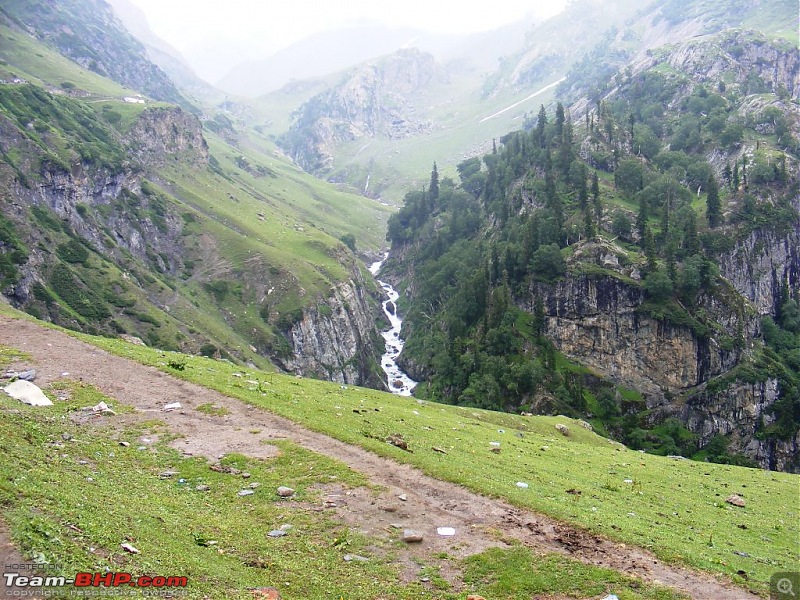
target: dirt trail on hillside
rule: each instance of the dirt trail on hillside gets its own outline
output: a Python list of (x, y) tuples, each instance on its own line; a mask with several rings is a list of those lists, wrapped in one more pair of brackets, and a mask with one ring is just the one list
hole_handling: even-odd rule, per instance
[[(549, 518), (423, 475), (420, 471), (309, 430), (283, 418), (129, 360), (111, 355), (64, 334), (31, 323), (0, 316), (0, 343), (22, 350), (34, 358), (28, 365), (37, 369), (37, 384), (44, 385), (69, 373), (68, 378), (90, 383), (115, 400), (138, 409), (136, 414), (124, 418), (157, 418), (167, 423), (172, 431), (182, 436), (174, 445), (182, 451), (216, 460), (223, 453), (236, 452), (262, 458), (275, 452), (269, 441), (286, 438), (304, 447), (339, 460), (367, 476), (372, 483), (386, 488), (379, 494), (363, 487), (355, 490), (325, 489), (338, 517), (353, 528), (378, 538), (397, 538), (396, 524), (424, 533), (423, 544), (408, 544), (401, 556), (407, 577), (417, 577), (415, 558), (427, 559), (440, 552), (463, 557), (503, 543), (504, 539), (516, 539), (538, 551), (560, 553), (590, 564), (611, 568), (642, 579), (667, 585), (700, 600), (753, 599), (749, 592), (705, 574), (663, 563), (646, 551), (603, 539)], [(198, 405), (212, 403), (230, 411), (226, 416), (213, 416), (194, 410)], [(437, 536), (436, 528), (445, 526), (457, 529), (454, 537)], [(164, 404), (178, 401), (182, 410), (163, 413)], [(8, 536), (0, 527), (0, 548), (8, 548)]]

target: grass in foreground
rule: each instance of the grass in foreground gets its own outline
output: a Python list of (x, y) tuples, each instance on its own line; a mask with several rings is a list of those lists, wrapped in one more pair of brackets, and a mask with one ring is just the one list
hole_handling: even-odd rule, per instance
[[(345, 388), (325, 382), (247, 371), (224, 362), (189, 356), (185, 370), (177, 372), (166, 367), (171, 355), (113, 340), (84, 338), (113, 352), (159, 368), (286, 417), (341, 440), (415, 466), (434, 477), (458, 483), (480, 493), (509, 500), (513, 504), (538, 511), (612, 539), (649, 549), (662, 559), (729, 576), (734, 582), (763, 593), (773, 572), (794, 569), (798, 560), (798, 477), (789, 474), (659, 457), (636, 452), (598, 436), (564, 417), (527, 417), (430, 403), (360, 388)], [(387, 435), (400, 433), (414, 452), (406, 452), (386, 443)], [(735, 493), (745, 499), (746, 507), (731, 506), (725, 499)], [(567, 424), (569, 436), (560, 435), (554, 425)], [(517, 482), (528, 483), (527, 489), (517, 486)], [(499, 442), (500, 454), (491, 450)], [(246, 380), (260, 380), (256, 387)]]
[[(350, 488), (367, 484), (364, 478), (343, 464), (285, 442), (277, 443), (279, 454), (270, 460), (257, 460), (232, 454), (220, 461), (221, 466), (250, 473), (250, 477), (210, 469), (204, 459), (186, 457), (167, 446), (171, 434), (159, 420), (134, 423), (124, 416), (134, 412), (85, 384), (59, 380), (50, 391), (56, 405), (46, 409), (26, 407), (0, 394), (0, 505), (14, 537), (24, 552), (37, 562), (55, 567), (47, 574), (71, 577), (80, 572), (130, 572), (134, 575), (187, 577), (186, 598), (252, 598), (251, 588), (275, 586), (285, 599), (361, 598), (365, 599), (464, 598), (466, 591), (510, 599), (537, 590), (580, 598), (596, 594), (617, 593), (622, 600), (679, 598), (671, 592), (611, 571), (586, 565), (561, 557), (535, 555), (525, 548), (496, 549), (447, 565), (463, 575), (464, 589), (455, 590), (447, 580), (436, 576), (437, 566), (422, 567), (432, 582), (401, 582), (395, 561), (401, 542), (371, 539), (349, 530), (336, 521), (331, 512), (320, 510), (321, 485), (330, 484)], [(118, 415), (99, 418), (79, 409), (103, 400), (114, 408)], [(294, 487), (297, 496), (287, 501), (274, 494), (278, 485)], [(346, 554), (364, 555), (369, 561), (344, 561)], [(284, 537), (269, 537), (266, 532), (287, 528)], [(17, 355), (2, 349), (0, 363)], [(140, 551), (133, 555), (121, 548), (124, 542)], [(239, 496), (241, 490), (253, 490), (251, 495)]]

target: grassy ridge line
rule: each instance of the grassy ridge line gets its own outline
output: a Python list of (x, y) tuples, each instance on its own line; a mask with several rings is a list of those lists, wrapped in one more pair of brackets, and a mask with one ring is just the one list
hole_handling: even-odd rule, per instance
[[(222, 466), (250, 473), (248, 478), (209, 469), (205, 459), (184, 456), (167, 445), (173, 434), (158, 420), (129, 422), (130, 409), (85, 384), (60, 379), (47, 389), (56, 404), (47, 409), (24, 406), (0, 394), (0, 470), (0, 503), (18, 544), (27, 555), (54, 568), (46, 574), (72, 577), (78, 572), (127, 571), (136, 578), (142, 575), (187, 577), (188, 588), (179, 590), (191, 598), (251, 598), (251, 588), (275, 586), (285, 598), (413, 599), (433, 597), (448, 600), (465, 597), (438, 573), (444, 562), (466, 589), (494, 598), (517, 598), (538, 593), (566, 593), (575, 597), (598, 597), (614, 592), (623, 600), (677, 600), (681, 596), (667, 589), (557, 555), (537, 555), (517, 545), (507, 549), (495, 548), (462, 560), (440, 555), (430, 564), (418, 557), (420, 580), (401, 581), (398, 556), (406, 546), (395, 537), (370, 538), (347, 529), (328, 511), (320, 511), (322, 483), (340, 491), (367, 485), (365, 478), (340, 462), (278, 440), (278, 455), (261, 461), (230, 453), (221, 462)], [(78, 409), (105, 400), (120, 415), (97, 418)], [(0, 366), (26, 356), (0, 345)], [(288, 484), (297, 491), (291, 502), (274, 496), (275, 487)], [(276, 538), (265, 535), (268, 530), (288, 527), (287, 535)], [(369, 556), (367, 561), (344, 562), (346, 554)], [(140, 553), (128, 555), (119, 544), (132, 544)], [(200, 405), (197, 410), (214, 415), (213, 407)], [(255, 490), (249, 497), (237, 495), (243, 489)]]
[[(559, 519), (615, 540), (646, 548), (662, 559), (729, 576), (736, 583), (763, 592), (773, 572), (792, 569), (796, 565), (798, 532), (797, 477), (789, 474), (664, 458), (635, 452), (595, 435), (564, 417), (526, 417), (421, 402), (363, 388), (343, 388), (324, 382), (242, 370), (223, 362), (133, 347), (120, 341), (79, 336), (90, 343), (286, 417), (322, 433), (415, 466), (430, 475)], [(400, 432), (414, 452), (409, 454), (385, 442), (386, 435)], [(743, 496), (748, 504), (743, 509), (724, 502), (732, 492)], [(184, 371), (171, 370), (166, 362), (187, 360)], [(569, 437), (561, 436), (554, 427), (559, 422), (571, 428)], [(501, 454), (491, 452), (491, 442), (500, 442)], [(242, 383), (249, 379), (260, 380), (259, 386)], [(565, 493), (570, 488), (582, 491), (580, 495)], [(516, 486), (517, 481), (528, 483), (527, 490)], [(448, 452), (446, 456), (432, 449), (433, 445)]]

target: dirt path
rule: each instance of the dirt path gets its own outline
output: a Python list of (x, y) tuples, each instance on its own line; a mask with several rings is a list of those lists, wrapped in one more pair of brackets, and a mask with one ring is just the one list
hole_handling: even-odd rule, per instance
[[(709, 575), (662, 563), (646, 551), (606, 540), (543, 516), (471, 492), (459, 486), (428, 477), (417, 470), (306, 429), (280, 417), (126, 359), (116, 357), (59, 332), (46, 329), (30, 322), (0, 317), (0, 343), (29, 353), (38, 372), (37, 383), (44, 385), (69, 373), (69, 378), (90, 383), (114, 399), (165, 421), (173, 431), (183, 436), (175, 446), (186, 452), (215, 459), (222, 453), (235, 452), (263, 458), (275, 451), (268, 441), (287, 438), (304, 447), (339, 460), (368, 476), (371, 482), (387, 489), (378, 496), (366, 488), (336, 495), (338, 516), (352, 527), (379, 538), (391, 537), (392, 523), (425, 533), (424, 543), (407, 546), (406, 564), (413, 569), (413, 557), (425, 557), (444, 551), (469, 555), (503, 543), (499, 540), (513, 538), (540, 551), (561, 553), (582, 561), (671, 586), (699, 600), (752, 599), (751, 593)], [(193, 409), (208, 402), (227, 408), (231, 412), (223, 417), (208, 415)], [(455, 527), (456, 537), (437, 536), (436, 527)], [(165, 413), (162, 409), (166, 403), (179, 401), (184, 409)], [(0, 548), (8, 545), (8, 538), (0, 527)]]

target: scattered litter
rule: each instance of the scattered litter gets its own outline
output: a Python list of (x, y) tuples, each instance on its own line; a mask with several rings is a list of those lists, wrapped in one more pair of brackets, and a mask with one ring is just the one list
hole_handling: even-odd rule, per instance
[(400, 494), (398, 497), (399, 500), (403, 501), (407, 501), (407, 495), (405, 494)]
[(120, 441), (119, 444), (120, 446), (125, 447), (129, 447), (130, 445), (130, 443), (126, 441)]
[(455, 528), (451, 527), (438, 527), (437, 529), (437, 533), (442, 536), (454, 536), (456, 532)]
[(91, 407), (85, 407), (81, 410), (90, 411), (94, 413), (101, 413), (116, 414), (103, 400), (97, 404)]
[(19, 379), (4, 387), (5, 392), (11, 397), (24, 403), (33, 406), (53, 406), (52, 402), (42, 391), (39, 387), (27, 380)]
[(252, 495), (255, 493), (254, 490), (250, 489), (244, 489), (239, 491), (237, 495), (241, 497)]
[(602, 599), (603, 600), (619, 600), (618, 596), (615, 595), (615, 594), (611, 594)]
[(174, 403), (169, 403), (164, 406), (163, 409), (165, 411), (170, 411), (182, 408), (182, 406), (180, 402), (172, 402)]
[(122, 549), (132, 554), (138, 554), (141, 552), (129, 543), (122, 543), (121, 546)]
[(170, 470), (159, 473), (159, 477), (163, 479), (169, 478), (174, 476), (178, 474), (178, 471)]
[(529, 487), (528, 483), (522, 482), (518, 482), (517, 481), (516, 486), (523, 489), (527, 489)]
[(624, 483), (631, 484), (633, 483), (633, 480), (631, 479), (626, 479), (625, 478)]
[(500, 442), (492, 441), (489, 442), (490, 446), (495, 447), (500, 447)]

